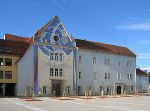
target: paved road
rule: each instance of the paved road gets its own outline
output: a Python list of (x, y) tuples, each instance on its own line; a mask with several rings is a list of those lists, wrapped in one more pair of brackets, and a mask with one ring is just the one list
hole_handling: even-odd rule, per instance
[(39, 99), (43, 101), (25, 101), (24, 99), (12, 98), (0, 98), (0, 111), (150, 111), (150, 96), (137, 96), (135, 97), (130, 97), (112, 98), (108, 98), (102, 99), (98, 98), (92, 99), (77, 99), (67, 100), (51, 99), (46, 97), (38, 98)]

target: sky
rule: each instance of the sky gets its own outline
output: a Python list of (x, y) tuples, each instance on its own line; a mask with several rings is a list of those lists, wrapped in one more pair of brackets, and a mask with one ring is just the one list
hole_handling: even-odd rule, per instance
[(0, 0), (0, 38), (2, 39), (4, 34), (12, 34), (20, 36), (31, 37), (35, 32), (49, 21), (53, 16), (57, 15), (61, 20), (65, 26), (69, 34), (76, 38), (94, 41), (111, 44), (127, 47), (133, 51), (137, 56), (137, 66), (146, 69), (150, 69), (150, 47), (149, 49), (150, 43), (150, 0)]

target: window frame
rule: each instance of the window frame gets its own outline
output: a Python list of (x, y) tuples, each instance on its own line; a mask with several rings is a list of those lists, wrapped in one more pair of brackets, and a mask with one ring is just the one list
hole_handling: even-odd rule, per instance
[[(12, 79), (13, 78), (12, 71), (5, 71), (5, 79)], [(7, 74), (8, 72), (11, 72), (11, 76), (9, 74)], [(7, 73), (6, 72), (7, 72)], [(9, 76), (8, 76), (9, 75)]]
[(63, 53), (59, 53), (59, 61), (62, 62), (63, 60)]
[(93, 57), (93, 64), (96, 64), (96, 57)]
[(50, 68), (50, 76), (54, 76), (54, 68)]
[(63, 75), (63, 69), (61, 67), (59, 70), (59, 76), (62, 77)]
[[(12, 58), (5, 58), (5, 66), (12, 66), (12, 62)], [(8, 62), (8, 60), (11, 60), (11, 61)]]
[(1, 69), (0, 71), (0, 79), (3, 79), (4, 77), (4, 73)]
[(78, 79), (82, 79), (82, 73), (81, 70), (78, 74)]
[(58, 70), (59, 69), (55, 68), (55, 76), (58, 76), (59, 72), (58, 74)]
[(0, 66), (4, 66), (4, 59), (2, 58), (0, 58)]
[(50, 52), (50, 60), (53, 61), (54, 59), (54, 53), (52, 52)]
[(55, 55), (55, 61), (58, 61), (59, 59), (58, 55), (59, 57), (59, 54), (57, 53), (53, 54)]

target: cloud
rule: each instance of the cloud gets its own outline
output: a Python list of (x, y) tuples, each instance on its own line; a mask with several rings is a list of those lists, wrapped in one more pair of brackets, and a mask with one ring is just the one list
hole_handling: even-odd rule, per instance
[(116, 26), (117, 29), (126, 30), (134, 30), (137, 31), (135, 30), (140, 31), (138, 30), (145, 31), (150, 31), (150, 19), (140, 18), (132, 18), (132, 19), (126, 22), (121, 24), (121, 25)]
[(137, 30), (150, 31), (150, 22), (147, 22), (143, 23), (138, 23), (124, 24), (117, 27), (117, 28), (121, 29), (130, 30)]
[(150, 59), (150, 53), (140, 53), (142, 54), (138, 54), (137, 58), (140, 59)]
[(146, 45), (150, 45), (150, 40), (141, 40), (140, 39), (139, 44)]
[(146, 71), (150, 72), (150, 66), (148, 66), (140, 68), (143, 70), (148, 70)]

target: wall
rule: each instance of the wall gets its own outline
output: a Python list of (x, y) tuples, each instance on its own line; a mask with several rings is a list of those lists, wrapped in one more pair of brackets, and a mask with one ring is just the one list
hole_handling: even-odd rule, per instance
[(6, 55), (0, 55), (0, 58), (3, 58), (3, 61), (5, 61), (5, 58), (12, 58), (12, 66), (7, 66), (3, 65), (5, 66), (0, 66), (0, 70), (3, 71), (3, 75), (4, 73), (4, 71), (12, 71), (12, 79), (7, 79), (3, 78), (5, 79), (0, 79), (0, 83), (16, 83), (17, 81), (17, 68), (16, 61), (20, 58), (18, 56), (14, 56), (10, 55), (12, 56)]
[(141, 93), (149, 91), (148, 90), (149, 81), (149, 77), (148, 76), (138, 75), (137, 76), (137, 84), (138, 92)]
[(30, 46), (24, 55), (18, 63), (17, 62), (18, 68), (18, 95), (24, 95), (25, 93), (25, 86), (32, 86), (33, 84), (34, 67), (34, 61), (33, 57), (34, 51), (34, 47), (32, 46)]
[[(102, 52), (96, 52), (87, 50), (83, 50), (79, 49), (78, 51), (77, 58), (77, 75), (78, 77), (78, 73), (81, 71), (83, 75), (82, 79), (77, 79), (77, 84), (82, 87), (82, 94), (84, 94), (84, 92), (88, 86), (91, 86), (92, 88), (93, 94), (99, 94), (100, 89), (100, 85), (102, 85), (104, 88), (104, 92), (106, 93), (107, 86), (113, 86), (114, 83), (122, 84), (122, 83), (129, 86), (134, 85), (135, 85), (135, 74), (136, 62), (136, 58), (132, 57), (123, 56), (119, 55), (110, 54)], [(106, 59), (109, 58), (110, 60), (110, 65), (104, 65), (104, 59)], [(134, 75), (133, 80), (128, 80), (127, 75), (128, 74), (132, 74)], [(106, 73), (110, 73), (110, 79), (104, 79), (104, 74)], [(127, 64), (126, 66), (127, 61), (132, 61), (132, 65), (131, 67), (127, 67)], [(117, 73), (121, 73), (121, 80), (117, 80)], [(93, 57), (96, 57), (96, 64), (93, 64), (92, 62)], [(98, 79), (94, 80), (94, 74), (92, 73), (96, 72), (97, 74), (97, 78)], [(78, 58), (81, 54), (82, 58), (81, 62), (80, 64)], [(117, 61), (120, 61), (121, 66), (117, 66)]]
[[(73, 52), (69, 55), (65, 55), (65, 53), (62, 55), (64, 55), (63, 59), (64, 58), (62, 62), (57, 61), (59, 62), (53, 61), (55, 62), (50, 61), (50, 57), (42, 52), (40, 48), (39, 47), (38, 54), (38, 74), (39, 88), (42, 96), (43, 94), (43, 86), (44, 86), (48, 87), (46, 89), (47, 94), (45, 95), (49, 95), (50, 93), (51, 80), (62, 80), (64, 81), (64, 85), (63, 89), (62, 89), (63, 91), (64, 87), (69, 86), (70, 86), (70, 89), (74, 88), (73, 87)], [(58, 76), (50, 76), (50, 68), (62, 68), (63, 70), (63, 75), (62, 77)], [(64, 52), (58, 51), (56, 52), (61, 53), (62, 53)], [(71, 94), (74, 92), (70, 91), (70, 95)], [(55, 66), (50, 66), (53, 64)]]

